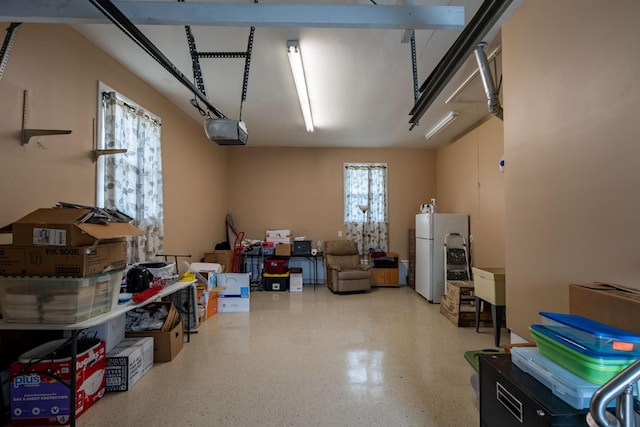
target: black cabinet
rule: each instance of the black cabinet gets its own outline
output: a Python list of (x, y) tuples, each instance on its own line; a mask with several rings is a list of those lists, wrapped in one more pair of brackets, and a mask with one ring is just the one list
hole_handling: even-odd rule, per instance
[(509, 354), (480, 354), (479, 359), (480, 383), (480, 426), (485, 427), (507, 427), (516, 426), (520, 427), (549, 426), (587, 426), (586, 417), (588, 409), (579, 410), (572, 407), (554, 395), (549, 389), (529, 375), (513, 365)]

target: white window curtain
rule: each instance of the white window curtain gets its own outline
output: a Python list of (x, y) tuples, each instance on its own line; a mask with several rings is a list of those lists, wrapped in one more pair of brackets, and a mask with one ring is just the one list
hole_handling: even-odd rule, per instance
[(347, 239), (356, 241), (363, 255), (367, 253), (370, 249), (388, 251), (388, 219), (387, 196), (387, 164), (380, 164), (346, 163), (344, 173), (344, 217), (347, 233)]
[(127, 149), (127, 154), (105, 155), (104, 180), (104, 206), (117, 209), (134, 218), (133, 224), (144, 231), (143, 235), (129, 239), (128, 257), (130, 263), (155, 259), (155, 254), (163, 252), (163, 197), (161, 149), (161, 125), (159, 120), (143, 109), (125, 102), (114, 92), (104, 92), (102, 97), (104, 124), (104, 144), (106, 149)]

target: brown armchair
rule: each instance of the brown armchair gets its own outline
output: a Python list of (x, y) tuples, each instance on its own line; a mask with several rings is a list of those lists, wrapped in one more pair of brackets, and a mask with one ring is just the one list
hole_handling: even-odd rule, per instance
[(360, 263), (360, 257), (356, 242), (347, 240), (337, 240), (333, 241), (326, 241), (324, 245), (324, 253), (326, 269), (326, 279), (328, 288), (335, 293), (340, 293), (362, 291), (369, 291), (371, 288), (371, 266), (369, 265)]

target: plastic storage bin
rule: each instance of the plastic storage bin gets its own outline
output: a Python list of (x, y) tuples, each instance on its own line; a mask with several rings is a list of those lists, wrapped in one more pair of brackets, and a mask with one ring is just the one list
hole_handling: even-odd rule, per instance
[(265, 291), (288, 291), (290, 274), (288, 272), (284, 274), (275, 274), (263, 273), (263, 283)]
[(4, 320), (10, 322), (68, 324), (81, 322), (98, 315), (108, 312), (117, 306), (123, 270), (113, 272), (76, 278), (58, 277), (12, 276), (0, 276), (0, 303)]
[(274, 256), (275, 254), (275, 247), (271, 246), (269, 247), (263, 246), (262, 251), (263, 255), (266, 256)]
[(271, 274), (284, 274), (288, 272), (288, 259), (266, 259), (264, 262), (264, 266), (266, 273)]
[(637, 358), (630, 355), (627, 357), (601, 353), (579, 347), (570, 341), (557, 334), (546, 326), (534, 324), (530, 326), (530, 330), (541, 353), (553, 361), (586, 380), (596, 384), (603, 384), (634, 362)]
[[(511, 349), (512, 363), (523, 371), (529, 374), (547, 387), (558, 397), (576, 409), (583, 409), (588, 408), (592, 395), (598, 390), (600, 386), (582, 378), (556, 363), (544, 355), (535, 347), (515, 347)], [(610, 406), (615, 406), (615, 401), (612, 401)]]
[(479, 409), (479, 363), (478, 356), (481, 354), (500, 354), (504, 353), (504, 349), (487, 349), (466, 351), (463, 356), (469, 365), (469, 380), (471, 388), (471, 397), (476, 409)]
[(640, 336), (581, 316), (546, 312), (540, 312), (543, 325), (566, 339), (571, 341), (577, 345), (589, 350), (616, 355), (630, 356), (628, 355), (640, 356)]

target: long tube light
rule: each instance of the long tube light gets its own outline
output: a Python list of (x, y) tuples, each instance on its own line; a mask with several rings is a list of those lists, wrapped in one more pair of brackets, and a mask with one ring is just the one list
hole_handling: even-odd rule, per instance
[(441, 120), (428, 132), (425, 135), (425, 137), (428, 141), (430, 139), (441, 131), (451, 123), (458, 118), (458, 112), (451, 111)]
[(308, 94), (304, 72), (298, 40), (287, 40), (288, 56), (297, 92), (298, 97), (304, 120), (307, 132), (313, 132), (314, 129), (312, 116)]

